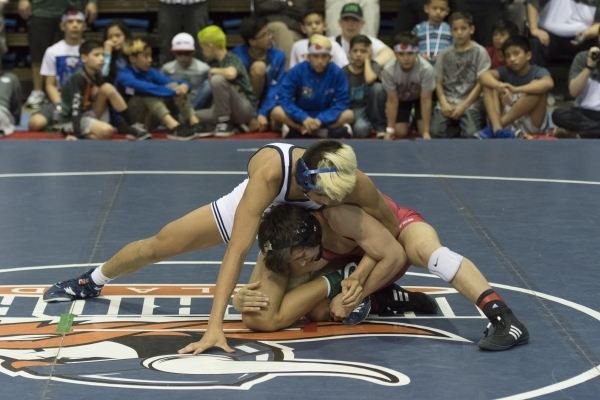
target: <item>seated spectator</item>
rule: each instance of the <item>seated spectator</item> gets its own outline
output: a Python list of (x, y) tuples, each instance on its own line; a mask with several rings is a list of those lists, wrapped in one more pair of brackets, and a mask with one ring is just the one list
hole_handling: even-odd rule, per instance
[[(600, 138), (600, 70), (598, 61), (600, 60), (600, 46), (594, 46), (588, 51), (579, 52), (572, 63), (569, 75), (569, 94), (575, 98), (574, 107), (561, 107), (554, 110), (552, 118), (557, 127), (554, 132), (554, 136), (561, 138)], [(600, 43), (600, 31), (598, 38)]]
[(485, 48), (491, 60), (491, 68), (496, 69), (507, 64), (502, 49), (504, 43), (510, 36), (519, 36), (519, 30), (516, 24), (507, 19), (501, 18), (496, 21), (492, 27), (493, 37), (493, 46)]
[[(360, 0), (356, 2), (365, 10), (364, 20), (366, 21), (361, 31), (362, 34), (377, 37), (379, 33), (380, 17), (380, 0)], [(328, 36), (337, 36), (341, 34), (341, 28), (337, 22), (342, 8), (347, 2), (347, 0), (325, 0), (325, 13), (327, 25), (328, 26), (327, 33)]]
[[(360, 32), (365, 23), (363, 16), (363, 10), (357, 3), (348, 3), (343, 6), (338, 22), (342, 30), (342, 34), (338, 36), (329, 38), (332, 42), (335, 41), (339, 43), (349, 56), (350, 44), (350, 40), (354, 37), (360, 34)], [(372, 44), (373, 60), (383, 67), (389, 61), (394, 58), (393, 50), (386, 45), (381, 40), (369, 35), (365, 35), (370, 39)]]
[(387, 63), (382, 72), (383, 87), (387, 94), (386, 104), (387, 118), (387, 126), (384, 138), (388, 140), (400, 137), (406, 137), (410, 131), (410, 121), (413, 108), (416, 122), (419, 134), (423, 139), (431, 139), (430, 130), (430, 125), (432, 110), (432, 96), (436, 86), (435, 72), (433, 66), (419, 55), (420, 50), (418, 46), (419, 41), (418, 37), (409, 32), (396, 35), (394, 42), (395, 61)]
[[(16, 75), (10, 72), (0, 70), (0, 137), (11, 135), (14, 131), (14, 126), (20, 124), (22, 98), (21, 87), (20, 83)], [(3, 53), (0, 49), (0, 60), (1, 60)]]
[(239, 57), (249, 73), (250, 81), (258, 101), (258, 109), (248, 126), (250, 132), (262, 132), (268, 130), (270, 113), (276, 104), (276, 93), (278, 85), (284, 77), (286, 68), (285, 54), (273, 46), (271, 40), (271, 34), (268, 29), (268, 20), (263, 17), (246, 17), (240, 25), (240, 33), (245, 43), (234, 48), (233, 53)]
[(364, 35), (358, 35), (351, 40), (350, 47), (350, 54), (354, 62), (342, 68), (349, 81), (350, 106), (355, 116), (355, 120), (352, 125), (353, 137), (360, 138), (365, 138), (369, 137), (372, 129), (381, 135), (385, 134), (386, 121), (385, 108), (385, 93), (379, 78), (381, 69), (377, 63), (371, 61), (372, 50), (371, 49), (371, 43), (368, 37)]
[(197, 111), (197, 116), (210, 127), (198, 136), (211, 136), (224, 137), (234, 135), (236, 126), (248, 124), (253, 117), (257, 99), (252, 87), (248, 73), (239, 57), (226, 49), (226, 36), (219, 26), (208, 26), (198, 33), (198, 39), (204, 55), (210, 67), (209, 78), (213, 99), (213, 104), (211, 108)]
[(308, 11), (310, 0), (295, 0), (291, 1), (279, 0), (275, 1), (271, 0), (253, 0), (255, 16), (262, 17), (266, 17), (269, 21), (269, 29), (273, 36), (274, 46), (283, 51), (286, 56), (286, 65), (289, 65), (291, 50), (294, 43), (303, 38), (301, 26), (303, 17)]
[(61, 103), (60, 90), (70, 75), (81, 66), (81, 62), (79, 58), (79, 47), (83, 40), (83, 33), (86, 27), (85, 16), (81, 11), (67, 11), (63, 16), (60, 27), (64, 34), (64, 39), (51, 46), (45, 51), (42, 63), (41, 71), (41, 75), (45, 77), (45, 89), (50, 102), (49, 104), (45, 104), (35, 113), (31, 117), (29, 123), (29, 131), (43, 131), (51, 124), (59, 124), (61, 115)]
[[(323, 16), (320, 12), (314, 11), (309, 11), (304, 17), (302, 25), (302, 31), (307, 37), (307, 39), (302, 39), (295, 42), (292, 48), (289, 63), (288, 69), (292, 68), (296, 65), (307, 60), (306, 59), (308, 54), (309, 40), (314, 34), (324, 35), (326, 28)], [(332, 61), (341, 68), (347, 65), (349, 61), (348, 56), (339, 43), (332, 41)]]
[(322, 35), (315, 34), (310, 38), (309, 47), (309, 54), (306, 61), (297, 65), (289, 71), (283, 80), (278, 90), (278, 104), (271, 113), (272, 118), (276, 123), (283, 124), (282, 133), (283, 138), (296, 138), (304, 136), (313, 136), (335, 138), (352, 138), (352, 130), (350, 125), (354, 120), (354, 114), (350, 109), (350, 98), (348, 94), (348, 82), (344, 73), (337, 65), (330, 63), (332, 46), (329, 39)]
[(427, 4), (429, 0), (400, 0), (398, 13), (395, 19), (394, 35), (410, 31), (420, 22), (428, 20), (428, 16), (425, 12), (423, 7)]
[(176, 34), (172, 41), (171, 51), (175, 56), (175, 60), (168, 62), (161, 67), (160, 72), (173, 79), (187, 81), (192, 87), (186, 96), (195, 110), (211, 107), (212, 96), (208, 76), (210, 68), (207, 64), (194, 57), (196, 51), (194, 38), (186, 32)]
[(103, 33), (104, 53), (105, 62), (102, 71), (102, 75), (106, 80), (112, 84), (115, 80), (119, 70), (127, 65), (127, 59), (124, 55), (122, 49), (124, 43), (133, 39), (130, 29), (121, 19), (115, 19), (107, 25)]
[(547, 94), (553, 87), (554, 83), (548, 70), (542, 67), (530, 64), (531, 54), (528, 40), (521, 36), (512, 36), (505, 41), (502, 49), (508, 65), (482, 73), (480, 79), (483, 89), (484, 104), (490, 123), (475, 135), (480, 138), (509, 138), (522, 137), (526, 135), (545, 134), (548, 127), (546, 100)]
[(109, 122), (108, 103), (122, 116), (128, 127), (127, 137), (131, 139), (149, 139), (150, 135), (141, 123), (135, 123), (128, 109), (124, 99), (110, 83), (104, 83), (101, 72), (104, 62), (104, 45), (100, 42), (91, 40), (83, 43), (80, 47), (79, 52), (83, 67), (72, 74), (65, 83), (61, 91), (62, 107), (62, 120), (64, 124), (62, 130), (66, 135), (66, 140), (76, 140), (81, 138), (101, 140), (111, 138), (114, 128)]
[[(8, 3), (8, 0), (0, 0), (0, 56), (5, 53), (7, 52), (8, 48), (7, 49), (6, 38), (5, 27), (4, 14), (3, 9), (5, 4)], [(1, 57), (0, 59), (0, 64), (1, 62)]]
[(447, 132), (450, 121), (458, 121), (460, 126), (458, 134), (462, 137), (472, 137), (481, 128), (483, 105), (480, 97), (481, 93), (481, 85), (478, 80), (479, 76), (490, 68), (490, 59), (485, 49), (470, 38), (475, 28), (471, 17), (468, 13), (456, 12), (450, 16), (449, 21), (455, 44), (445, 49), (439, 53), (435, 66), (436, 76), (436, 92), (438, 100), (433, 112), (431, 126), (431, 136), (435, 138), (451, 137)]
[(454, 7), (455, 11), (468, 13), (472, 16), (475, 29), (471, 39), (485, 47), (493, 46), (492, 27), (495, 21), (501, 18), (506, 18), (508, 15), (508, 7), (512, 0), (454, 0)]
[(530, 43), (532, 51), (532, 64), (546, 67), (548, 61), (559, 60), (572, 60), (578, 52), (586, 50), (595, 45), (598, 30), (600, 26), (600, 8), (597, 1), (565, 0), (558, 1), (540, 0), (528, 0), (526, 8), (530, 34)]
[(444, 21), (448, 14), (450, 9), (448, 4), (448, 0), (428, 0), (424, 7), (424, 10), (428, 17), (427, 20), (415, 25), (412, 31), (419, 38), (419, 48), (422, 57), (429, 61), (434, 65), (439, 51), (453, 44), (453, 39), (450, 30), (450, 25)]
[[(128, 65), (119, 71), (115, 82), (115, 86), (126, 100), (129, 109), (135, 120), (144, 124), (149, 131), (160, 123), (164, 124), (168, 129), (167, 138), (175, 140), (189, 140), (194, 138), (196, 134), (205, 129), (200, 124), (189, 101), (186, 97), (191, 85), (185, 81), (172, 79), (156, 70), (151, 68), (152, 60), (152, 50), (148, 44), (140, 39), (128, 42), (123, 46), (123, 52), (128, 58)], [(171, 113), (168, 107), (174, 104), (177, 108), (180, 114), (189, 125), (181, 124)]]
[(83, 4), (85, 4), (84, 21), (87, 17), (87, 22), (92, 23), (96, 18), (98, 13), (96, 4), (97, 0), (90, 0), (86, 2), (79, 0), (18, 0), (18, 12), (22, 19), (28, 21), (27, 25), (29, 48), (31, 59), (31, 74), (33, 82), (33, 89), (26, 102), (25, 105), (34, 109), (39, 109), (45, 101), (46, 95), (44, 92), (44, 78), (41, 72), (42, 63), (45, 51), (55, 43), (55, 34), (59, 32), (65, 11), (73, 7), (80, 9)]
[[(193, 36), (209, 24), (209, 8), (207, 0), (158, 0), (157, 20), (158, 30), (158, 36), (160, 47), (159, 60), (161, 65), (173, 60), (174, 56), (169, 50), (171, 46), (171, 42), (173, 37), (180, 32), (185, 32)], [(195, 56), (202, 59), (202, 54), (198, 51)]]

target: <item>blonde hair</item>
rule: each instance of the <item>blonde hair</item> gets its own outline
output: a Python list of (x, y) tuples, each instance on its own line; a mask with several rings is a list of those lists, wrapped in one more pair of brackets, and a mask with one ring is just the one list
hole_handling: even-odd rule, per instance
[(141, 39), (136, 39), (132, 41), (126, 41), (123, 45), (122, 49), (123, 53), (127, 56), (134, 55), (136, 55), (143, 52), (145, 49), (149, 47), (148, 43)]
[(304, 161), (309, 169), (332, 168), (337, 168), (337, 172), (312, 175), (313, 183), (322, 188), (326, 195), (330, 198), (337, 201), (342, 201), (354, 188), (356, 181), (357, 160), (353, 149), (348, 145), (336, 140), (326, 139), (314, 143), (308, 147), (302, 157)]
[(313, 45), (318, 44), (323, 47), (331, 49), (332, 47), (331, 41), (325, 36), (320, 34), (315, 34), (310, 37), (309, 41), (309, 45)]
[(212, 25), (205, 28), (198, 32), (197, 36), (199, 44), (208, 45), (213, 45), (217, 49), (221, 50), (226, 49), (226, 35), (220, 27), (215, 25)]

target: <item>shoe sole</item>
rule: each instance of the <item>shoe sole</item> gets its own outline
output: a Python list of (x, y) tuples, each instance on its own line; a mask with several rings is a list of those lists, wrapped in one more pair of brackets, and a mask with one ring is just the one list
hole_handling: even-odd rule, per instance
[(167, 138), (172, 140), (187, 141), (194, 139), (197, 135), (193, 135), (185, 137), (175, 135), (167, 134)]
[(138, 138), (136, 135), (126, 134), (126, 138), (130, 140), (145, 140), (153, 138), (151, 137), (153, 136), (149, 133)]
[(493, 344), (488, 342), (483, 339), (478, 342), (478, 347), (483, 350), (492, 351), (499, 351), (506, 350), (512, 347), (520, 345), (529, 344), (529, 335), (526, 336), (522, 336), (514, 343), (508, 346), (501, 346)]
[(76, 300), (70, 297), (54, 297), (52, 298), (48, 298), (50, 299), (43, 298), (44, 301), (49, 303), (54, 302), (71, 302)]
[(200, 132), (202, 133), (197, 133), (196, 136), (200, 138), (209, 137), (214, 136), (216, 134), (213, 132)]

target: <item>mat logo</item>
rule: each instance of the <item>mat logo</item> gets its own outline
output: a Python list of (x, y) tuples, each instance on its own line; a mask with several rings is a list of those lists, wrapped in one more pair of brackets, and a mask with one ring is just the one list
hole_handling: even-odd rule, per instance
[[(280, 332), (268, 333), (251, 332), (240, 322), (226, 322), (224, 328), (227, 332), (228, 342), (236, 351), (231, 354), (218, 350), (196, 356), (177, 354), (177, 350), (200, 339), (207, 326), (207, 321), (198, 321), (199, 317), (178, 315), (166, 316), (141, 315), (124, 317), (116, 315), (76, 316), (68, 334), (58, 333), (59, 319), (44, 315), (40, 305), (41, 318), (29, 316), (0, 318), (0, 372), (12, 376), (94, 385), (151, 389), (248, 389), (257, 384), (278, 377), (303, 376), (323, 376), (352, 378), (387, 386), (406, 386), (411, 380), (403, 373), (377, 365), (343, 360), (349, 354), (331, 359), (300, 358), (316, 341), (333, 340), (352, 340), (374, 336), (428, 338), (464, 342), (468, 341), (456, 335), (436, 329), (415, 325), (373, 320), (353, 327), (347, 327), (335, 322), (298, 324)], [(15, 301), (15, 296), (41, 296), (43, 289), (1, 286), (0, 316), (2, 306)], [(136, 285), (135, 297), (145, 292), (172, 296), (176, 292), (190, 287)], [(207, 296), (212, 289), (201, 290), (199, 296)], [(125, 302), (127, 296), (121, 295), (119, 301)], [(113, 292), (120, 292), (120, 288), (113, 288)], [(12, 293), (12, 300), (6, 293)]]

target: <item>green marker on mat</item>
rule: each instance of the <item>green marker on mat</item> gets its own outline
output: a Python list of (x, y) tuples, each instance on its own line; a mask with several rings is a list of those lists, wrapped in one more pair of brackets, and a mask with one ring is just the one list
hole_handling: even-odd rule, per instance
[(56, 329), (56, 332), (65, 333), (66, 333), (70, 332), (71, 328), (74, 318), (74, 314), (66, 313), (62, 313), (61, 316), (59, 323)]

